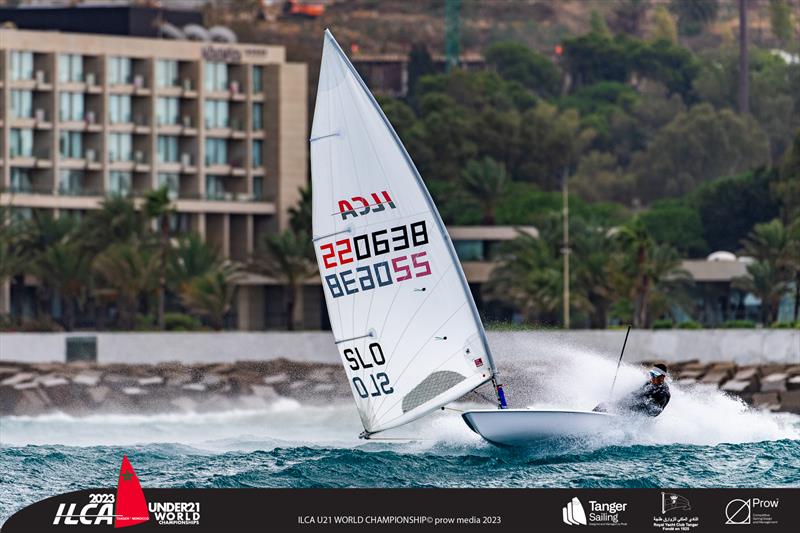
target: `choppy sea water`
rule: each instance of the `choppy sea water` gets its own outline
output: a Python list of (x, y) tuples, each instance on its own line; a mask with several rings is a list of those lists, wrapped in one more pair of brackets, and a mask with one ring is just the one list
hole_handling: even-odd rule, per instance
[[(673, 384), (673, 399), (661, 417), (586, 439), (536, 445), (523, 449), (504, 449), (486, 443), (468, 429), (457, 413), (441, 411), (385, 435), (409, 440), (364, 442), (356, 438), (362, 428), (352, 402), (316, 407), (285, 398), (265, 410), (188, 414), (70, 416), (62, 414), (0, 418), (0, 524), (24, 505), (64, 491), (115, 485), (123, 453), (127, 454), (145, 488), (246, 487), (800, 487), (800, 416), (756, 411), (712, 388), (683, 389)], [(590, 408), (607, 394), (613, 363), (591, 354), (557, 353), (559, 363), (527, 375), (521, 367), (510, 373), (508, 390), (514, 406)], [(625, 366), (618, 382), (619, 390), (631, 389), (642, 380), (641, 371)]]

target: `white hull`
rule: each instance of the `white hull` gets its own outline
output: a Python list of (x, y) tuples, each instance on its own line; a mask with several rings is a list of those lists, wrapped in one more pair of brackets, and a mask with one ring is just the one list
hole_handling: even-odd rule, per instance
[(469, 427), (488, 441), (498, 445), (521, 446), (533, 444), (539, 440), (566, 437), (579, 437), (598, 433), (610, 428), (617, 417), (610, 414), (587, 411), (565, 410), (497, 409), (465, 411), (462, 416)]

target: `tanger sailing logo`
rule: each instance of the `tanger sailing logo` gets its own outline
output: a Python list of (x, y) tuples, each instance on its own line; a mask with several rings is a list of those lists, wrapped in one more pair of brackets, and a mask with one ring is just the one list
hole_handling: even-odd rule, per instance
[(150, 519), (144, 494), (134, 470), (126, 455), (122, 461), (118, 482), (116, 497), (110, 493), (95, 493), (89, 494), (89, 502), (78, 510), (78, 503), (60, 503), (52, 525), (113, 525), (118, 528), (140, 524)]
[(349, 216), (357, 217), (365, 215), (371, 212), (375, 213), (380, 212), (385, 210), (387, 205), (391, 209), (395, 209), (396, 207), (388, 192), (384, 190), (379, 193), (374, 192), (370, 195), (372, 204), (369, 199), (359, 196), (355, 196), (348, 200), (339, 200), (338, 205), (339, 213), (344, 221)]
[(687, 511), (692, 509), (689, 500), (686, 498), (677, 494), (661, 492), (661, 513), (664, 514), (671, 511), (678, 510), (683, 510)]
[(580, 501), (577, 497), (573, 497), (573, 499), (562, 508), (562, 519), (565, 524), (570, 525), (587, 525), (586, 513)]

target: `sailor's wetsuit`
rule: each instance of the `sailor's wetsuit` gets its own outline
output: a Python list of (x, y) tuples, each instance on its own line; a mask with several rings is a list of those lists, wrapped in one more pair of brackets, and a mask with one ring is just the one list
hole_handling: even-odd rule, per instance
[(631, 412), (648, 416), (655, 417), (661, 413), (668, 403), (671, 396), (668, 385), (665, 383), (658, 385), (648, 381), (643, 386), (627, 395), (611, 405), (603, 403), (594, 408), (594, 411), (601, 412), (616, 411)]

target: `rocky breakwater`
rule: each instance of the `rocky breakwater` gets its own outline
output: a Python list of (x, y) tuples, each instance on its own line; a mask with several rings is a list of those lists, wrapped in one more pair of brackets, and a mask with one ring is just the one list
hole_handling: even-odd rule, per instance
[(706, 363), (693, 360), (670, 365), (670, 374), (679, 387), (688, 388), (715, 387), (731, 395), (739, 397), (753, 407), (775, 411), (784, 411), (800, 414), (800, 364), (771, 364), (738, 366), (729, 362)]
[(0, 362), (0, 415), (33, 415), (57, 411), (77, 415), (104, 413), (151, 413), (185, 411), (217, 411), (233, 409), (256, 409), (265, 407), (279, 398), (293, 398), (308, 404), (324, 404), (352, 396), (341, 366), (312, 363), (301, 363), (278, 359), (267, 361), (186, 365), (175, 363), (144, 365), (69, 363), (26, 364), (11, 362)]

